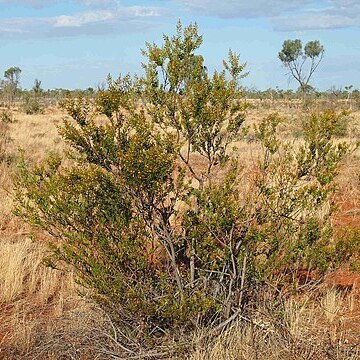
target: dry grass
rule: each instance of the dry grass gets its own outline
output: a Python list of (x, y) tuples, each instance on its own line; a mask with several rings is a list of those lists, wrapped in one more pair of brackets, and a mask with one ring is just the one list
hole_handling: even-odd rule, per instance
[[(217, 337), (198, 342), (193, 353), (187, 358), (191, 360), (355, 360), (360, 358), (360, 345), (355, 342), (350, 342), (348, 337), (349, 329), (340, 322), (339, 309), (345, 305), (345, 299), (350, 299), (352, 295), (345, 298), (333, 290), (329, 290), (315, 302), (308, 297), (301, 299), (292, 299), (285, 301), (280, 309), (274, 309), (270, 311), (268, 306), (257, 309), (258, 313), (251, 321), (240, 320)], [(331, 312), (331, 316), (321, 316), (326, 305), (326, 312)], [(336, 298), (337, 303), (333, 302)], [(359, 315), (356, 320), (360, 319)]]
[(9, 125), (11, 137), (12, 140), (9, 149), (11, 153), (16, 154), (19, 148), (25, 150), (26, 157), (36, 161), (43, 159), (49, 151), (61, 151), (64, 149), (64, 145), (58, 133), (57, 126), (61, 124), (61, 121), (64, 116), (63, 112), (57, 111), (59, 112), (49, 114), (49, 113), (34, 115), (28, 115), (16, 112), (14, 113), (15, 121)]
[(25, 295), (33, 299), (40, 304), (45, 304), (60, 291), (65, 287), (73, 287), (72, 274), (64, 274), (44, 266), (42, 263), (46, 249), (45, 247), (33, 242), (30, 238), (15, 238), (12, 240), (1, 240), (0, 265), (1, 270), (0, 275), (0, 304), (8, 303), (16, 300)]
[(6, 160), (6, 157), (9, 140), (9, 127), (7, 123), (1, 122), (0, 123), (0, 161), (2, 161)]
[(0, 241), (0, 359), (12, 359), (92, 359), (99, 358), (106, 336), (109, 331), (102, 314), (82, 298), (78, 297), (72, 272), (62, 272), (45, 267), (42, 263), (47, 247), (26, 237), (19, 236), (10, 238), (3, 237)]
[(335, 289), (331, 289), (326, 293), (322, 299), (321, 304), (321, 306), (324, 312), (326, 319), (331, 323), (333, 323), (335, 319), (341, 308), (342, 300), (342, 295), (339, 291)]
[(79, 307), (71, 311), (67, 311), (61, 316), (57, 317), (49, 314), (44, 310), (40, 312), (29, 304), (25, 304), (21, 307), (17, 308), (17, 312), (10, 317), (8, 316), (6, 322), (2, 320), (2, 326), (13, 329), (5, 334), (0, 342), (0, 358), (6, 360), (24, 359), (29, 360), (37, 359), (42, 360), (73, 359), (107, 359), (102, 354), (103, 345), (106, 341), (107, 329), (101, 315), (89, 306)]

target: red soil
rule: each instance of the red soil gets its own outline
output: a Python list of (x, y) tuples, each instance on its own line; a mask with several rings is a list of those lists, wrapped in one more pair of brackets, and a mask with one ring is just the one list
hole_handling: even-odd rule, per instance
[(333, 218), (333, 223), (337, 228), (348, 227), (356, 228), (360, 229), (360, 188), (352, 191), (347, 191), (348, 189), (341, 190), (336, 194), (335, 198), (335, 202), (338, 208)]

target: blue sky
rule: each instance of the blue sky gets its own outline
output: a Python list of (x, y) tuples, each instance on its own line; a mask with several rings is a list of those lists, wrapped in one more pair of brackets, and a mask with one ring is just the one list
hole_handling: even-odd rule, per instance
[(324, 91), (333, 86), (340, 88), (350, 84), (360, 89), (360, 0), (177, 0), (132, 1), (120, 0), (0, 0), (0, 75), (10, 66), (19, 66), (22, 70), (21, 84), (25, 88), (31, 88), (35, 78), (41, 79), (43, 88), (80, 88), (95, 87), (103, 81), (109, 72), (116, 76), (121, 73), (140, 73), (142, 57), (140, 51), (146, 41), (161, 43), (162, 33), (173, 34), (178, 18), (185, 25), (196, 21), (205, 42), (200, 50), (209, 69), (219, 68), (229, 48), (241, 55), (241, 59), (248, 64), (249, 76), (243, 80), (243, 85), (263, 89), (270, 87), (297, 88), (296, 82), (290, 81), (277, 56), (284, 40), (299, 38), (304, 42), (317, 39), (325, 46), (325, 57), (314, 76), (313, 85)]

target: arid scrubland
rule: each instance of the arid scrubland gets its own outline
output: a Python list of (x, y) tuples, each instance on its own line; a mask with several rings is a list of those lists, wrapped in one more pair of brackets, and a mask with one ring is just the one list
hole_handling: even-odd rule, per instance
[[(17, 169), (20, 148), (24, 151), (26, 158), (35, 163), (41, 161), (49, 151), (57, 150), (63, 152), (66, 147), (56, 131), (66, 113), (57, 108), (50, 108), (42, 115), (25, 115), (13, 108), (13, 121), (2, 124), (0, 139), (2, 152), (0, 179), (1, 183), (0, 228), (0, 359), (119, 359), (140, 358), (141, 354), (128, 355), (117, 341), (117, 329), (113, 328), (110, 320), (93, 303), (78, 295), (79, 288), (74, 282), (72, 270), (57, 270), (46, 267), (44, 260), (48, 253), (46, 233), (34, 230), (13, 215), (12, 178)], [(229, 328), (211, 336), (200, 330), (191, 337), (191, 352), (170, 355), (172, 344), (176, 344), (179, 339), (169, 339), (167, 345), (151, 354), (148, 358), (186, 358), (194, 360), (220, 359), (360, 359), (360, 278), (358, 274), (358, 259), (355, 253), (339, 270), (327, 274), (324, 280), (306, 287), (294, 296), (288, 295), (281, 303), (275, 304), (272, 298), (267, 299), (265, 294), (259, 295), (261, 302), (250, 320), (242, 317)], [(360, 218), (360, 155), (358, 149), (346, 159), (337, 178), (338, 188), (335, 197), (338, 207), (332, 219), (337, 234), (344, 237), (344, 241), (358, 242)], [(276, 101), (269, 106), (254, 102), (247, 112), (245, 124), (251, 127), (266, 115), (275, 110), (285, 119), (281, 127), (281, 138), (301, 140), (300, 122), (306, 111), (301, 107), (277, 106)], [(244, 165), (250, 168), (258, 156), (259, 148), (251, 130), (245, 139), (236, 144)], [(358, 141), (360, 133), (360, 112), (356, 111), (347, 116), (344, 129), (340, 129), (339, 140)]]
[(340, 360), (360, 358), (360, 275), (359, 211), (360, 189), (360, 112), (354, 104), (307, 96), (307, 87), (303, 87), (302, 100), (247, 99), (239, 82), (247, 74), (238, 54), (229, 51), (222, 70), (209, 74), (202, 56), (195, 53), (203, 41), (195, 24), (184, 28), (179, 21), (174, 37), (163, 36), (164, 45), (146, 43), (144, 77), (108, 77), (107, 86), (89, 94), (69, 93), (55, 106), (44, 106), (38, 94), (25, 103), (26, 107), (2, 109), (0, 116), (0, 178), (1, 182), (0, 227), (0, 359), (227, 359)]

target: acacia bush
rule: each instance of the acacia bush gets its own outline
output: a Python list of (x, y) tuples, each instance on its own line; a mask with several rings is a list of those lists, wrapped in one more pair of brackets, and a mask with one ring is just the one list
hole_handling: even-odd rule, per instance
[(281, 141), (277, 136), (277, 128), (282, 119), (276, 114), (269, 115), (255, 128), (256, 138), (262, 151), (250, 175), (243, 169), (243, 154), (233, 147), (245, 134), (246, 104), (243, 100), (239, 80), (246, 75), (245, 66), (231, 50), (222, 70), (210, 74), (197, 50), (203, 41), (195, 24), (184, 28), (179, 22), (175, 36), (164, 36), (163, 46), (148, 43), (143, 53), (147, 60), (142, 78), (127, 76), (114, 80), (109, 76), (107, 89), (98, 91), (93, 101), (80, 97), (68, 99), (62, 104), (73, 120), (65, 120), (60, 132), (71, 148), (65, 159), (53, 153), (44, 164), (28, 166), (25, 159), (21, 162), (16, 183), (17, 214), (51, 234), (52, 254), (51, 265), (70, 264), (75, 270), (79, 283), (90, 290), (90, 296), (110, 315), (120, 332), (119, 338), (130, 353), (139, 347), (153, 347), (162, 336), (172, 331), (190, 330), (200, 326), (210, 326), (215, 330), (220, 330), (241, 315), (245, 315), (259, 288), (270, 284), (278, 287), (295, 278), (299, 270), (324, 269), (332, 265), (335, 248), (331, 241), (332, 231), (328, 220), (333, 208), (330, 201), (339, 163), (349, 148), (343, 143), (334, 144), (332, 138), (341, 116), (331, 111), (310, 115), (304, 126), (304, 142), (298, 147), (294, 143)]
[(5, 108), (0, 111), (0, 119), (1, 123), (9, 124), (10, 123), (14, 122), (14, 118), (13, 114), (10, 109)]
[(39, 100), (39, 99), (36, 98), (31, 96), (32, 95), (25, 95), (24, 99), (24, 103), (22, 107), (22, 109), (27, 115), (42, 114), (44, 113), (44, 109)]

